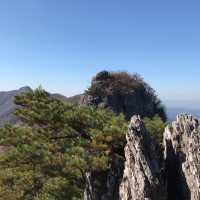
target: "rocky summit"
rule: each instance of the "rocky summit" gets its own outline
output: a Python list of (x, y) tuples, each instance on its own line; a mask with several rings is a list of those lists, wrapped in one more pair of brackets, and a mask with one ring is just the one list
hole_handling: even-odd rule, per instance
[(104, 108), (109, 110), (117, 114), (123, 113), (128, 120), (135, 114), (140, 114), (141, 117), (152, 117), (157, 114), (166, 122), (167, 117), (165, 113), (165, 109), (161, 101), (157, 96), (154, 90), (137, 74), (129, 74), (125, 72), (116, 72), (102, 71), (97, 74), (92, 80), (90, 87), (86, 91), (80, 100), (80, 104), (83, 105), (92, 106), (100, 108)]
[[(102, 178), (103, 176), (92, 175), (88, 176), (88, 186), (85, 193), (85, 200), (200, 200), (200, 128), (198, 120), (190, 115), (179, 115), (176, 120), (167, 126), (164, 133), (162, 147), (154, 142), (148, 133), (142, 121), (139, 116), (136, 115), (132, 117), (126, 136), (127, 142), (125, 149), (125, 158), (124, 169), (122, 169), (122, 173), (118, 173), (118, 177), (112, 177), (112, 174), (104, 176), (104, 181)], [(101, 187), (99, 188), (94, 185), (94, 180), (99, 180)], [(114, 181), (120, 182), (119, 186), (113, 190), (113, 186), (116, 185)], [(93, 184), (91, 184), (91, 180), (93, 180)]]
[(190, 115), (178, 115), (176, 121), (166, 127), (164, 135), (164, 146), (165, 150), (164, 153), (164, 157), (166, 165), (166, 172), (167, 181), (168, 199), (171, 200), (200, 200), (200, 130), (199, 121), (195, 118)]
[(144, 199), (153, 200), (162, 200), (166, 199), (166, 192), (165, 190), (162, 169), (163, 162), (159, 157), (159, 152), (157, 146), (151, 138), (147, 132), (142, 121), (139, 116), (134, 116), (131, 120), (126, 138), (127, 138), (127, 144), (125, 148), (125, 155), (126, 159), (123, 179), (121, 184), (119, 194), (120, 192), (120, 200), (140, 200)]
[(126, 159), (123, 179), (119, 191), (121, 200), (157, 200), (161, 199), (174, 200), (200, 200), (200, 130), (199, 121), (192, 116), (183, 114), (177, 116), (177, 120), (168, 125), (165, 130), (163, 137), (163, 149), (164, 147), (163, 157), (160, 157), (156, 145), (152, 140), (146, 131), (143, 123), (138, 116), (134, 116), (131, 121), (127, 135), (127, 144), (125, 148), (125, 155)]

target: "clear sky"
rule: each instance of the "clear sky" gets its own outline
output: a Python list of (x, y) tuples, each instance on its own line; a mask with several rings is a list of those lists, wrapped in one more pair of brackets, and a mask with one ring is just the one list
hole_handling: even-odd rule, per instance
[(200, 103), (200, 1), (189, 0), (96, 0), (0, 0), (0, 90), (9, 90), (28, 85), (34, 88), (41, 85), (49, 91), (62, 93), (67, 96), (73, 95), (84, 91), (89, 85), (91, 77), (101, 70), (125, 70), (131, 73), (134, 72), (140, 73), (144, 78), (157, 92), (160, 97), (165, 101), (184, 101)]

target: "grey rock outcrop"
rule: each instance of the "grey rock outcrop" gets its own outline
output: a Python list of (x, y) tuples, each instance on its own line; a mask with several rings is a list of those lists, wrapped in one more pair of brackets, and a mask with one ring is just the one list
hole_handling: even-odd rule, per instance
[(139, 116), (133, 116), (130, 123), (127, 135), (127, 144), (125, 148), (125, 155), (126, 159), (124, 172), (124, 176), (122, 182), (120, 186), (120, 200), (161, 200), (166, 199), (166, 196), (164, 184), (164, 180), (162, 176), (162, 161), (160, 161), (159, 154), (156, 145), (147, 132)]
[[(118, 167), (120, 163), (115, 163), (115, 169), (103, 174), (97, 174), (87, 173), (87, 185), (85, 193), (85, 200), (166, 200), (200, 200), (200, 128), (199, 121), (190, 115), (179, 115), (176, 121), (166, 127), (163, 139), (163, 146), (164, 152), (162, 152), (160, 148), (150, 136), (146, 130), (142, 121), (139, 116), (133, 116), (126, 135), (127, 143), (125, 150), (125, 157), (126, 159), (123, 170), (123, 163), (120, 171)], [(122, 177), (121, 170), (124, 172)]]
[(164, 134), (164, 148), (165, 146), (164, 156), (166, 164), (166, 173), (168, 189), (168, 200), (200, 200), (200, 128), (198, 120), (190, 115), (178, 115), (176, 121), (166, 127)]

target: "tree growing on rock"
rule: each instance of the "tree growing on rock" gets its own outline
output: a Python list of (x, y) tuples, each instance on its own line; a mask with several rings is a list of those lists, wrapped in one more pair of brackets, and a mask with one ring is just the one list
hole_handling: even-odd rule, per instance
[(161, 101), (157, 96), (154, 90), (137, 74), (129, 74), (126, 72), (116, 72), (102, 71), (95, 76), (92, 80), (91, 85), (85, 93), (82, 103), (86, 105), (92, 105), (96, 107), (101, 107), (106, 108), (112, 111), (117, 114), (122, 113), (129, 119), (135, 114), (139, 114), (143, 117), (148, 117), (152, 118), (156, 114), (161, 117), (163, 121), (166, 121), (166, 116), (165, 109)]

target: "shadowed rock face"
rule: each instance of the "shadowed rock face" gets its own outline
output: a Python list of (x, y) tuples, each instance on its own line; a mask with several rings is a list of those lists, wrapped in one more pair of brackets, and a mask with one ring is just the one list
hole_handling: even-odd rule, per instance
[(166, 173), (168, 185), (167, 189), (168, 191), (168, 200), (200, 200), (200, 128), (198, 120), (190, 115), (178, 115), (177, 120), (170, 125), (166, 127), (164, 135), (164, 146), (165, 150), (164, 155), (166, 166)]
[(116, 161), (109, 171), (103, 174), (103, 173), (98, 174), (94, 172), (86, 174), (87, 180), (86, 188), (85, 193), (84, 200), (165, 200), (167, 196), (165, 190), (164, 184), (163, 169), (163, 163), (162, 156), (160, 153), (160, 148), (154, 142), (150, 136), (147, 132), (142, 121), (139, 116), (134, 116), (131, 120), (126, 137), (127, 139), (127, 144), (125, 148), (125, 156), (126, 160), (125, 167), (123, 163)]
[[(163, 140), (164, 154), (159, 154), (160, 150), (157, 145), (151, 138), (147, 132), (139, 116), (133, 116), (130, 123), (126, 137), (127, 139), (127, 144), (125, 148), (125, 156), (126, 160), (122, 180), (120, 184), (119, 191), (114, 190), (113, 189), (114, 182), (119, 180), (120, 176), (116, 177), (112, 173), (109, 179), (106, 178), (100, 185), (105, 187), (105, 190), (98, 190), (94, 183), (89, 185), (90, 191), (96, 191), (89, 194), (98, 194), (95, 196), (91, 196), (91, 198), (85, 198), (85, 200), (134, 200), (200, 200), (200, 128), (198, 120), (189, 115), (179, 115), (176, 121), (166, 127)], [(105, 194), (112, 194), (116, 191), (119, 196), (105, 196)], [(95, 180), (94, 177), (99, 180), (97, 176), (91, 176), (89, 180)], [(113, 180), (110, 183), (109, 180)]]
[(166, 113), (161, 101), (160, 101), (152, 88), (137, 74), (129, 74), (125, 72), (116, 72), (102, 71), (97, 74), (92, 80), (91, 85), (82, 97), (80, 101), (80, 105), (93, 106), (100, 108), (104, 108), (109, 110), (117, 114), (123, 113), (128, 121), (134, 115), (138, 114), (143, 117), (152, 117), (157, 114), (166, 122)]
[[(120, 187), (120, 196), (121, 200), (144, 200), (142, 199), (155, 200), (163, 199), (172, 200), (200, 200), (200, 128), (198, 120), (190, 115), (178, 115), (176, 121), (166, 127), (163, 138), (164, 142), (163, 141), (164, 152), (163, 159), (165, 163), (164, 167), (159, 161), (155, 143), (151, 139), (149, 135), (147, 134), (142, 122), (139, 117), (135, 116), (132, 118), (127, 135), (127, 144), (125, 150), (125, 154), (126, 160), (125, 164), (124, 177)], [(164, 177), (161, 172), (161, 171), (163, 171)]]
[(133, 116), (131, 121), (127, 135), (127, 144), (125, 148), (125, 154), (126, 160), (125, 165), (124, 176), (120, 188), (120, 200), (142, 200), (146, 199), (151, 200), (161, 200), (166, 199), (166, 195), (164, 185), (164, 180), (162, 176), (162, 163), (160, 163), (159, 155), (157, 149), (156, 150), (157, 145), (153, 141), (146, 131), (142, 121), (141, 121), (139, 116)]
[(86, 186), (84, 196), (84, 200), (119, 200), (119, 186), (121, 182), (123, 175), (124, 164), (121, 159), (120, 159), (116, 156), (117, 157), (113, 158), (111, 166), (109, 170), (101, 172), (90, 172), (86, 173)]

